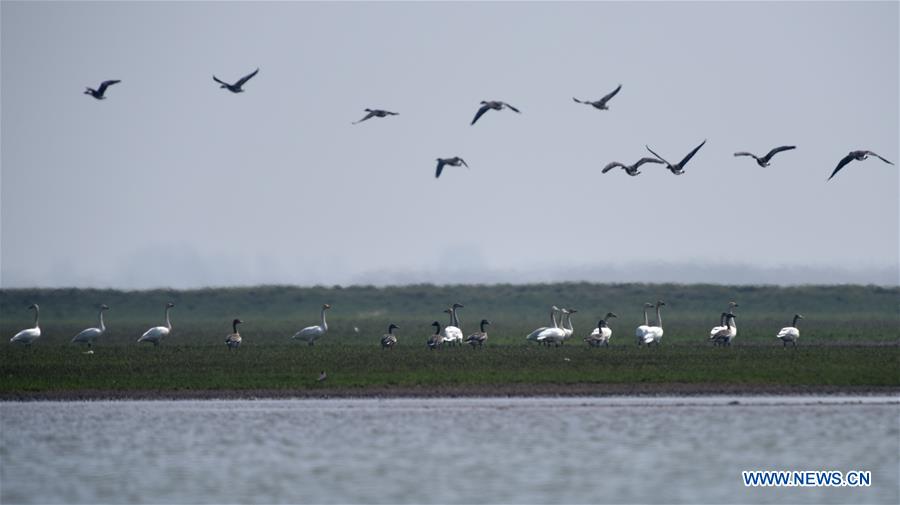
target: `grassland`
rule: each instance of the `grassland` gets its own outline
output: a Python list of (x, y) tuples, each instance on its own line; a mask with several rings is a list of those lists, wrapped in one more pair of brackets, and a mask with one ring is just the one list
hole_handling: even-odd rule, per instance
[[(1, 334), (7, 338), (32, 322), (24, 307), (33, 302), (41, 303), (43, 337), (31, 348), (0, 344), (0, 398), (81, 397), (380, 395), (679, 393), (728, 392), (818, 392), (900, 391), (899, 290), (861, 286), (784, 288), (764, 287), (725, 288), (714, 286), (560, 284), (527, 286), (414, 286), (402, 288), (303, 288), (273, 287), (186, 291), (0, 290)], [(446, 321), (442, 310), (450, 300), (463, 302), (463, 329), (470, 333), (483, 316), (494, 321), (485, 349), (453, 348), (431, 351), (424, 346), (432, 320)], [(525, 344), (523, 336), (533, 328), (547, 324), (546, 308), (553, 304), (579, 307), (574, 340), (558, 349)], [(641, 318), (640, 302), (662, 298), (669, 304), (663, 315), (666, 336), (660, 348), (637, 348), (630, 337)], [(739, 301), (739, 337), (731, 348), (711, 348), (703, 340), (729, 299)], [(95, 324), (94, 303), (109, 303), (108, 331), (95, 346), (95, 355), (84, 355), (81, 347), (67, 344), (76, 331)], [(313, 348), (288, 339), (297, 329), (316, 322), (320, 302), (333, 303), (329, 333)], [(589, 349), (579, 340), (608, 309), (619, 313), (609, 349)], [(158, 348), (134, 343), (145, 329), (162, 323), (162, 305), (171, 298), (177, 305), (172, 314), (175, 331)], [(774, 336), (795, 311), (803, 313), (801, 346), (784, 350)], [(243, 318), (244, 347), (230, 353), (221, 342), (233, 317)], [(380, 351), (377, 342), (389, 322), (400, 324), (400, 345), (393, 351)], [(324, 384), (315, 380), (321, 369), (329, 374)]]

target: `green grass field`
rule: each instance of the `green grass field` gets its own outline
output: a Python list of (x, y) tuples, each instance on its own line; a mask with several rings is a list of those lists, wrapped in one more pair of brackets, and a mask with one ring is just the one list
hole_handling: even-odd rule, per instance
[[(781, 288), (660, 285), (600, 285), (585, 283), (523, 286), (414, 286), (399, 288), (305, 288), (271, 287), (184, 291), (0, 290), (1, 334), (6, 339), (32, 322), (26, 305), (40, 302), (43, 337), (30, 348), (0, 343), (0, 395), (74, 391), (199, 391), (266, 390), (316, 391), (318, 371), (328, 371), (328, 388), (365, 392), (365, 388), (423, 388), (518, 385), (621, 384), (720, 384), (762, 386), (900, 387), (899, 289), (863, 286)], [(463, 331), (474, 332), (481, 317), (493, 320), (485, 349), (452, 348), (430, 351), (425, 346), (432, 320), (447, 322), (442, 310), (450, 301), (462, 302)], [(573, 339), (561, 348), (545, 348), (524, 342), (524, 334), (547, 323), (550, 304), (578, 307)], [(661, 348), (636, 348), (632, 331), (641, 321), (640, 303), (659, 298), (668, 301), (663, 313), (665, 335)], [(713, 348), (704, 340), (728, 300), (738, 300), (738, 336), (731, 348)], [(67, 343), (76, 332), (95, 323), (94, 303), (109, 303), (108, 332), (94, 345), (94, 355), (82, 355), (83, 347)], [(300, 328), (317, 322), (320, 303), (332, 303), (328, 333), (314, 348), (288, 338)], [(580, 340), (609, 309), (621, 316), (611, 322), (614, 336), (608, 349), (590, 349)], [(172, 312), (174, 331), (159, 347), (134, 343), (144, 330), (163, 323), (163, 304), (169, 299), (178, 304)], [(774, 336), (796, 311), (804, 314), (799, 347), (784, 349)], [(233, 317), (243, 318), (243, 347), (230, 353), (222, 343)], [(377, 343), (390, 321), (400, 325), (398, 349), (383, 352)]]

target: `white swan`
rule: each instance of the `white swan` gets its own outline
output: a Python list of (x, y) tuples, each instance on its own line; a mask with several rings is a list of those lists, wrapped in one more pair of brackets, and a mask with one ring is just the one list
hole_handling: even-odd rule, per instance
[(162, 338), (170, 334), (172, 327), (169, 314), (171, 308), (175, 307), (175, 303), (167, 302), (165, 309), (166, 326), (159, 326), (151, 328), (148, 330), (139, 338), (137, 342), (150, 342), (154, 344), (154, 346), (158, 346)]
[(711, 332), (710, 338), (714, 343), (714, 345), (719, 345), (730, 346), (733, 339), (737, 334), (737, 329), (734, 321), (737, 316), (732, 313), (724, 312), (721, 315), (722, 326), (714, 328), (719, 330), (714, 333)]
[(560, 310), (557, 306), (552, 306), (550, 315), (551, 319), (551, 327), (540, 327), (536, 329), (526, 336), (526, 340), (537, 340), (538, 335), (542, 332), (550, 328), (559, 327), (555, 318), (555, 313)]
[(728, 305), (728, 311), (722, 314), (720, 318), (720, 323), (718, 326), (714, 326), (710, 331), (710, 340), (715, 340), (715, 335), (724, 330), (728, 330), (728, 325), (726, 324), (725, 317), (726, 314), (733, 314), (733, 309), (739, 306), (735, 301), (730, 301)]
[(661, 319), (660, 307), (665, 305), (664, 301), (658, 300), (655, 305), (657, 316), (656, 325), (649, 326), (646, 331), (643, 338), (643, 343), (647, 344), (654, 343), (659, 345), (663, 336), (662, 320)]
[(86, 343), (89, 349), (92, 347), (92, 344), (95, 339), (105, 333), (106, 329), (103, 317), (103, 312), (110, 309), (107, 305), (101, 304), (99, 307), (98, 316), (99, 322), (97, 327), (87, 328), (76, 335), (71, 341), (71, 343)]
[(564, 315), (564, 319), (562, 327), (566, 334), (564, 341), (570, 338), (574, 332), (573, 324), (571, 318), (572, 318), (572, 314), (577, 313), (577, 309), (567, 308), (563, 308), (562, 311)]
[(307, 341), (308, 345), (312, 346), (318, 338), (322, 337), (328, 329), (325, 312), (331, 308), (331, 304), (323, 304), (321, 308), (321, 324), (304, 328), (299, 331), (292, 336), (292, 339), (302, 339)]
[(635, 333), (636, 341), (639, 346), (643, 344), (648, 333), (650, 328), (648, 315), (647, 310), (654, 307), (653, 303), (645, 302), (643, 311), (644, 317), (644, 324), (637, 327)]
[(480, 323), (480, 331), (473, 334), (467, 337), (465, 341), (471, 345), (473, 349), (477, 346), (478, 347), (482, 347), (484, 343), (487, 339), (488, 335), (484, 327), (491, 324), (490, 320), (482, 319)]
[(554, 326), (550, 328), (547, 328), (537, 333), (535, 340), (542, 344), (549, 345), (553, 344), (558, 347), (562, 341), (566, 338), (566, 330), (560, 326), (555, 317), (556, 312), (562, 312), (562, 310), (553, 305), (551, 315), (551, 320)]
[(596, 347), (602, 345), (608, 347), (610, 337), (611, 339), (612, 331), (608, 326), (608, 319), (617, 317), (616, 313), (608, 312), (605, 317), (598, 322), (597, 327), (593, 329), (592, 333), (583, 340), (592, 347)]
[(790, 342), (796, 347), (800, 335), (797, 326), (798, 320), (805, 318), (799, 314), (794, 314), (793, 321), (791, 326), (785, 327), (780, 330), (776, 337), (782, 340), (784, 346), (786, 347), (787, 343)]
[(35, 340), (41, 336), (41, 330), (39, 326), (39, 304), (32, 304), (26, 308), (35, 311), (34, 327), (22, 330), (10, 339), (10, 343), (19, 343), (30, 346), (33, 342)]
[(240, 347), (242, 342), (242, 338), (237, 328), (237, 324), (241, 324), (244, 322), (238, 318), (234, 319), (232, 324), (233, 328), (233, 333), (227, 335), (224, 342), (230, 350)]
[(464, 338), (457, 313), (457, 309), (465, 307), (461, 304), (455, 303), (443, 312), (450, 314), (450, 324), (442, 330), (442, 342), (452, 345), (462, 344)]
[(391, 323), (388, 328), (387, 332), (381, 339), (381, 343), (382, 349), (387, 348), (392, 349), (397, 343), (397, 337), (393, 333), (393, 329), (399, 329), (399, 326), (393, 323)]

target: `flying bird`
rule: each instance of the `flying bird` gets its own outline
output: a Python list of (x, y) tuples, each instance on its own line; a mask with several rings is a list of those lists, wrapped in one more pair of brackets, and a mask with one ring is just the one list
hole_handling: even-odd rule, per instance
[(460, 157), (456, 157), (448, 158), (437, 158), (437, 165), (435, 175), (436, 178), (439, 178), (445, 165), (456, 166), (464, 165), (468, 169), (469, 167), (465, 161)]
[(500, 101), (481, 101), (481, 106), (470, 124), (473, 125), (477, 122), (479, 118), (489, 110), (502, 110), (503, 108), (507, 108), (517, 113), (521, 112), (516, 108), (507, 103)]
[(617, 94), (621, 89), (622, 85), (620, 83), (617, 88), (603, 97), (596, 101), (580, 100), (573, 97), (573, 100), (577, 103), (582, 104), (586, 104), (590, 105), (599, 110), (608, 110), (607, 102)]
[(259, 67), (255, 71), (245, 76), (233, 84), (227, 83), (219, 79), (213, 74), (213, 80), (221, 85), (220, 88), (224, 88), (227, 89), (233, 93), (240, 93), (245, 91), (241, 87), (259, 72)]
[(866, 160), (870, 154), (871, 155), (876, 157), (889, 164), (893, 165), (894, 164), (890, 161), (871, 151), (865, 150), (858, 151), (852, 151), (841, 160), (828, 179), (831, 180), (841, 169), (852, 161), (856, 160), (859, 161)]
[(676, 175), (682, 175), (684, 172), (684, 167), (688, 162), (706, 142), (706, 139), (696, 147), (679, 162), (678, 164), (674, 165), (670, 163), (653, 151), (649, 146), (645, 146), (649, 152), (650, 152), (666, 165), (671, 172)]
[(636, 176), (641, 173), (638, 169), (642, 165), (646, 163), (663, 163), (661, 160), (649, 157), (642, 158), (632, 165), (626, 165), (622, 163), (614, 161), (605, 166), (602, 170), (604, 174), (615, 168), (619, 167), (625, 170), (626, 173), (631, 176)]
[(84, 93), (90, 95), (96, 99), (100, 100), (107, 99), (104, 95), (107, 88), (111, 85), (113, 85), (121, 82), (121, 80), (106, 80), (101, 83), (98, 89), (87, 87)]
[(382, 118), (391, 115), (399, 115), (398, 113), (385, 110), (377, 109), (369, 109), (368, 108), (364, 109), (367, 113), (367, 115), (361, 119), (350, 124), (357, 124), (367, 120), (373, 117), (377, 117)]
[(781, 146), (771, 149), (764, 157), (759, 157), (751, 153), (747, 152), (738, 152), (734, 153), (734, 157), (745, 156), (749, 156), (755, 159), (757, 163), (760, 167), (765, 167), (769, 166), (771, 158), (776, 154), (784, 151), (791, 150), (796, 148), (796, 146)]

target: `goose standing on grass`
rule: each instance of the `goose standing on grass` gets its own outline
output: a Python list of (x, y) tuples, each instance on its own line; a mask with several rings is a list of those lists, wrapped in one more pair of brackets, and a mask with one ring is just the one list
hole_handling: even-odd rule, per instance
[(98, 100), (102, 100), (106, 99), (105, 95), (106, 89), (110, 86), (121, 82), (121, 80), (107, 80), (102, 82), (96, 90), (87, 86), (83, 94), (87, 94)]
[(367, 109), (363, 109), (368, 113), (363, 118), (350, 124), (357, 124), (367, 120), (373, 117), (383, 118), (390, 115), (399, 115), (398, 113), (385, 110), (377, 109)]
[(650, 328), (648, 315), (647, 310), (654, 307), (653, 303), (645, 302), (643, 308), (644, 319), (644, 323), (636, 328), (635, 335), (637, 341), (637, 345), (641, 345), (644, 343), (646, 335), (648, 334)]
[(41, 330), (39, 326), (39, 304), (32, 304), (27, 307), (27, 310), (34, 310), (35, 312), (34, 327), (22, 330), (10, 339), (10, 343), (23, 344), (29, 346), (37, 339), (41, 336)]
[(391, 323), (388, 328), (387, 333), (383, 335), (380, 342), (383, 349), (388, 348), (392, 349), (397, 343), (397, 337), (393, 333), (393, 329), (399, 329), (399, 326), (393, 323)]
[(783, 344), (785, 347), (789, 342), (796, 346), (800, 335), (797, 326), (799, 319), (803, 319), (805, 317), (799, 314), (795, 314), (791, 326), (785, 327), (780, 330), (776, 337), (782, 340)]
[[(727, 330), (729, 326), (726, 322), (725, 315), (728, 314), (733, 314), (734, 309), (739, 306), (736, 301), (730, 301), (728, 304), (728, 308), (727, 312), (722, 313), (720, 317), (720, 323), (718, 326), (714, 326), (710, 331), (709, 341), (715, 341), (716, 339), (715, 335), (724, 330)], [(736, 323), (735, 325), (735, 333), (736, 331)]]
[(593, 329), (590, 335), (583, 340), (591, 347), (597, 347), (601, 345), (608, 347), (610, 339), (613, 331), (608, 327), (608, 319), (617, 317), (617, 315), (609, 311), (604, 318), (598, 321), (597, 327)]
[(151, 328), (144, 333), (138, 340), (137, 342), (150, 342), (154, 344), (154, 346), (158, 346), (162, 338), (169, 335), (172, 329), (172, 326), (169, 313), (171, 309), (175, 307), (175, 303), (168, 302), (165, 307), (165, 314), (166, 326), (159, 326)]
[(436, 178), (439, 178), (442, 172), (445, 165), (454, 166), (459, 166), (463, 165), (468, 169), (469, 167), (465, 161), (460, 157), (456, 156), (451, 158), (437, 158), (437, 163), (435, 175)]
[(893, 165), (892, 162), (871, 151), (865, 150), (860, 150), (858, 151), (853, 151), (840, 160), (840, 161), (826, 182), (831, 180), (841, 169), (852, 161), (862, 161), (867, 159), (869, 155), (874, 156), (889, 164)]
[(434, 332), (427, 341), (427, 346), (432, 350), (436, 349), (441, 347), (443, 342), (443, 338), (441, 330), (441, 324), (437, 321), (435, 321), (431, 324), (434, 328)]
[(734, 157), (744, 156), (748, 156), (754, 158), (760, 167), (765, 167), (769, 166), (771, 158), (776, 154), (784, 151), (791, 150), (796, 148), (796, 146), (781, 146), (771, 149), (764, 157), (759, 157), (749, 152), (738, 152), (734, 153)]
[(540, 327), (536, 329), (526, 336), (526, 340), (532, 340), (536, 341), (538, 336), (543, 332), (551, 328), (557, 328), (558, 326), (555, 315), (559, 310), (559, 308), (555, 306), (552, 306), (550, 315), (551, 319), (551, 327)]
[(220, 88), (226, 89), (233, 93), (241, 93), (245, 91), (241, 87), (259, 72), (259, 67), (255, 71), (243, 77), (233, 84), (229, 84), (219, 79), (214, 75), (213, 76), (214, 81), (220, 84)]
[(647, 144), (646, 149), (666, 165), (666, 168), (670, 170), (675, 175), (680, 175), (684, 174), (684, 169), (686, 165), (691, 159), (705, 144), (707, 140), (704, 140), (681, 160), (679, 163), (674, 165), (667, 161), (652, 150)]
[(573, 97), (573, 100), (577, 103), (590, 105), (599, 110), (608, 110), (607, 102), (617, 94), (621, 90), (622, 86), (620, 83), (614, 90), (609, 93), (598, 100), (595, 101), (581, 100)]
[(481, 116), (489, 110), (495, 110), (499, 111), (503, 109), (503, 108), (507, 108), (517, 113), (521, 113), (518, 109), (514, 107), (509, 104), (502, 101), (481, 101), (481, 106), (474, 117), (470, 124), (470, 125), (474, 125), (478, 120)]
[(106, 304), (100, 304), (98, 312), (98, 326), (86, 329), (77, 334), (71, 341), (71, 343), (86, 343), (89, 350), (91, 350), (93, 342), (96, 338), (102, 335), (106, 330), (103, 317), (103, 312), (110, 309)]
[(467, 337), (465, 341), (471, 345), (473, 349), (476, 347), (483, 347), (484, 342), (488, 339), (488, 335), (484, 326), (492, 324), (488, 319), (482, 319), (480, 323), (480, 331), (473, 334)]
[(615, 161), (611, 162), (604, 167), (601, 172), (605, 174), (611, 170), (618, 167), (622, 168), (629, 176), (636, 176), (640, 174), (639, 167), (646, 163), (655, 163), (662, 164), (663, 162), (658, 159), (649, 157), (642, 158), (632, 165), (628, 165)]
[(462, 343), (464, 338), (463, 333), (460, 327), (459, 317), (458, 319), (457, 309), (465, 307), (461, 304), (455, 303), (443, 312), (450, 314), (450, 324), (442, 330), (442, 341), (451, 345), (454, 346)]
[(733, 339), (737, 334), (736, 324), (734, 322), (737, 316), (729, 312), (723, 312), (721, 315), (721, 320), (722, 326), (713, 329), (718, 329), (715, 333), (711, 332), (710, 338), (714, 343), (714, 345), (730, 346)]
[(315, 341), (326, 333), (328, 329), (325, 312), (331, 308), (331, 304), (323, 304), (321, 308), (321, 324), (307, 327), (302, 329), (293, 335), (292, 339), (304, 339), (308, 344), (310, 346), (314, 345)]
[(242, 338), (238, 330), (237, 326), (243, 323), (243, 321), (237, 318), (232, 321), (233, 331), (231, 334), (227, 335), (224, 342), (230, 350), (240, 347), (242, 342)]

